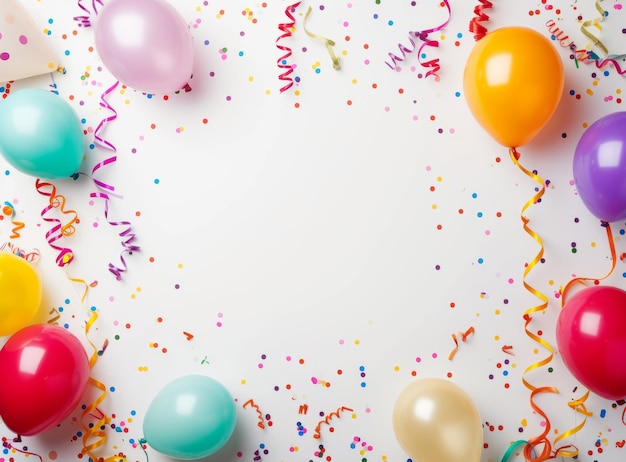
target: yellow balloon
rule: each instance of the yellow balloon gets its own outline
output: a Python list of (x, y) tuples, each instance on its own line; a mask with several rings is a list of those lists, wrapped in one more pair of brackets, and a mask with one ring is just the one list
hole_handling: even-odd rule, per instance
[(464, 70), (463, 83), (465, 98), (472, 114), (487, 133), (500, 144), (510, 148), (518, 147), (526, 144), (540, 131), (552, 116), (561, 98), (564, 85), (563, 66), (561, 59), (556, 49), (548, 39), (538, 32), (524, 27), (507, 27), (492, 31), (477, 42), (470, 54)]
[(33, 266), (24, 259), (9, 253), (4, 252), (0, 254), (0, 336), (10, 335), (28, 325), (34, 318), (40, 306), (42, 298), (42, 287), (39, 276)]
[(396, 438), (405, 452), (416, 462), (480, 462), (483, 441), (482, 424), (478, 410), (464, 390), (448, 380), (433, 378), (425, 378), (412, 383), (401, 392), (396, 401), (393, 411), (393, 427)]

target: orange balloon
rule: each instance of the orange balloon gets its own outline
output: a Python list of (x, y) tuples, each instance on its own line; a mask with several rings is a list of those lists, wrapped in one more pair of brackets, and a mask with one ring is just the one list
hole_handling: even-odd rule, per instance
[(552, 116), (561, 98), (564, 85), (563, 64), (557, 51), (549, 40), (538, 32), (524, 27), (507, 27), (492, 31), (477, 42), (470, 54), (464, 70), (463, 82), (465, 97), (471, 112), (482, 127), (500, 144), (510, 148), (518, 147), (526, 144), (540, 131)]

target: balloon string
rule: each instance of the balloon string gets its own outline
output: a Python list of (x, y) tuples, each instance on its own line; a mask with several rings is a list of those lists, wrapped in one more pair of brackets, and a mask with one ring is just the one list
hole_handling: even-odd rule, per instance
[(615, 245), (609, 222), (601, 222), (601, 226), (605, 228), (607, 236), (608, 243), (610, 250), (612, 263), (608, 273), (600, 278), (578, 277), (571, 279), (565, 286), (560, 288), (561, 307), (564, 307), (567, 295), (574, 284), (581, 284), (585, 285), (586, 282), (593, 281), (594, 284), (598, 284), (600, 280), (603, 280), (611, 276), (616, 266), (617, 256)]
[(294, 69), (292, 65), (287, 64), (287, 59), (291, 57), (292, 51), (290, 47), (279, 44), (279, 41), (292, 35), (291, 29), (295, 26), (295, 18), (292, 14), (300, 4), (302, 2), (297, 2), (285, 8), (285, 14), (291, 22), (285, 23), (280, 23), (277, 28), (284, 33), (276, 39), (276, 47), (286, 53), (278, 59), (277, 62), (278, 67), (285, 71), (278, 76), (280, 81), (287, 82), (280, 90), (280, 94), (292, 87), (293, 83), (293, 80), (290, 76)]
[(481, 39), (488, 33), (488, 29), (480, 22), (485, 22), (489, 20), (489, 16), (483, 11), (493, 7), (492, 1), (486, 0), (479, 0), (479, 4), (474, 9), (474, 13), (475, 17), (472, 18), (469, 24), (469, 31), (474, 34), (475, 42)]
[[(530, 330), (529, 325), (532, 320), (532, 314), (546, 309), (548, 305), (548, 297), (530, 285), (527, 281), (527, 276), (542, 259), (544, 252), (543, 242), (539, 235), (528, 226), (530, 219), (525, 216), (526, 209), (539, 201), (545, 192), (545, 182), (535, 172), (531, 172), (519, 163), (520, 154), (514, 148), (510, 148), (510, 156), (515, 165), (525, 174), (541, 186), (537, 193), (523, 205), (520, 216), (523, 223), (523, 230), (539, 244), (540, 250), (526, 267), (523, 274), (523, 284), (527, 291), (539, 299), (541, 303), (526, 310), (523, 316), (525, 322), (524, 329), (527, 336), (540, 345), (548, 352), (548, 356), (528, 366), (524, 371), (522, 377), (523, 384), (531, 391), (530, 398), (530, 404), (533, 409), (546, 420), (544, 430), (540, 435), (529, 440), (529, 445), (524, 449), (527, 460), (535, 462), (540, 462), (551, 458), (551, 447), (548, 437), (550, 426), (550, 422), (546, 414), (534, 401), (536, 395), (542, 393), (558, 393), (557, 389), (553, 387), (537, 387), (533, 385), (526, 379), (526, 375), (531, 371), (546, 365), (552, 361), (554, 353), (552, 346), (538, 335)], [(531, 458), (531, 448), (542, 445), (542, 452), (535, 458)]]
[[(83, 5), (83, 0), (78, 0), (77, 3), (78, 7), (85, 13), (84, 15), (76, 16), (72, 19), (77, 22), (79, 27), (91, 27), (91, 17), (92, 11), (91, 11)], [(96, 14), (98, 13), (96, 4), (103, 6), (102, 0), (92, 0), (92, 5), (93, 13)]]
[(9, 202), (5, 200), (2, 210), (5, 216), (9, 216), (12, 224), (14, 226), (12, 230), (12, 235), (11, 233), (10, 239), (15, 239), (20, 237), (19, 230), (25, 227), (25, 223), (14, 220), (16, 214), (14, 206)]
[(310, 37), (314, 39), (319, 40), (325, 43), (325, 46), (333, 64), (333, 69), (340, 70), (340, 61), (338, 57), (334, 54), (333, 46), (335, 46), (335, 42), (328, 38), (323, 37), (311, 32), (306, 28), (306, 24), (310, 15), (312, 11), (312, 7), (309, 7), (305, 15), (303, 22), (303, 28), (306, 34)]
[(602, 52), (606, 57), (608, 54), (608, 49), (600, 40), (596, 35), (589, 31), (589, 27), (593, 26), (600, 30), (602, 29), (600, 22), (601, 23), (605, 19), (608, 14), (602, 7), (600, 4), (603, 0), (597, 0), (595, 3), (595, 7), (599, 14), (599, 16), (593, 19), (585, 21), (581, 26), (581, 32), (590, 40), (585, 49), (590, 50), (595, 46), (602, 51)]
[(340, 419), (340, 413), (346, 411), (352, 412), (354, 410), (343, 406), (334, 411), (327, 415), (324, 419), (319, 421), (315, 428), (313, 436), (316, 440), (321, 438), (321, 425), (325, 424), (330, 426), (330, 421), (335, 417)]
[[(66, 201), (65, 197), (56, 193), (56, 188), (53, 184), (37, 179), (35, 184), (37, 192), (42, 195), (49, 197), (49, 204), (41, 211), (41, 216), (44, 221), (51, 223), (56, 223), (52, 228), (47, 231), (45, 237), (48, 243), (51, 247), (59, 252), (56, 258), (56, 262), (58, 266), (63, 267), (68, 264), (73, 260), (74, 256), (72, 249), (55, 245), (55, 242), (63, 237), (71, 236), (75, 231), (74, 223), (79, 223), (76, 211), (64, 209)], [(72, 215), (71, 219), (64, 225), (60, 220), (56, 218), (45, 217), (50, 210), (58, 208), (63, 215)], [(49, 187), (49, 191), (44, 190)]]

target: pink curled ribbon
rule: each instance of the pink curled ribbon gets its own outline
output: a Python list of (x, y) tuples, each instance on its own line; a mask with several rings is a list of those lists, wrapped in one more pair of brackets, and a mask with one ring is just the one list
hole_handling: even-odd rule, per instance
[(417, 39), (422, 42), (417, 50), (418, 61), (421, 66), (430, 69), (426, 72), (425, 77), (433, 75), (438, 82), (440, 78), (438, 74), (440, 68), (439, 57), (428, 61), (422, 61), (423, 51), (426, 46), (435, 47), (439, 47), (439, 41), (435, 39), (430, 39), (429, 34), (443, 30), (448, 24), (451, 18), (451, 8), (448, 0), (443, 0), (442, 5), (446, 7), (448, 14), (446, 20), (441, 24), (433, 28), (420, 31), (410, 31), (408, 36), (411, 47), (410, 49), (402, 44), (397, 44), (402, 56), (402, 58), (389, 52), (388, 55), (393, 63), (385, 62), (393, 71), (398, 69), (397, 63), (403, 61), (409, 53), (416, 51), (416, 42), (413, 38)]
[[(72, 19), (77, 22), (79, 27), (91, 27), (91, 16), (92, 12), (82, 4), (83, 0), (78, 0), (77, 4), (80, 9), (86, 13), (83, 15), (76, 16)], [(98, 14), (97, 8), (96, 4), (103, 6), (102, 0), (92, 0), (92, 8), (94, 14)]]
[(293, 80), (290, 76), (294, 69), (292, 65), (287, 64), (287, 59), (291, 57), (292, 51), (290, 47), (279, 44), (280, 40), (291, 36), (292, 34), (290, 29), (295, 26), (295, 18), (293, 14), (301, 2), (297, 2), (285, 8), (285, 14), (291, 22), (281, 23), (278, 25), (278, 29), (284, 33), (276, 39), (276, 47), (280, 50), (284, 52), (284, 55), (277, 59), (277, 66), (284, 71), (278, 77), (280, 81), (287, 82), (280, 90), (280, 94), (291, 88), (293, 84)]
[[(122, 239), (121, 243), (122, 249), (120, 256), (121, 267), (109, 262), (109, 270), (115, 277), (118, 281), (122, 279), (122, 275), (127, 269), (127, 265), (123, 254), (131, 255), (135, 251), (139, 251), (140, 247), (134, 244), (136, 236), (132, 231), (130, 220), (114, 221), (109, 218), (109, 202), (112, 197), (120, 198), (123, 197), (115, 192), (115, 187), (97, 178), (96, 174), (101, 168), (116, 162), (118, 156), (114, 155), (96, 164), (92, 169), (91, 176), (93, 181), (99, 190), (90, 194), (90, 197), (104, 199), (105, 203), (104, 208), (104, 215), (107, 222), (113, 226), (122, 226), (125, 228), (118, 234)], [(111, 112), (111, 114), (101, 120), (94, 132), (94, 137), (96, 144), (106, 149), (116, 152), (115, 146), (101, 135), (101, 133), (107, 124), (114, 121), (117, 117), (117, 113), (113, 107), (107, 102), (107, 96), (115, 90), (119, 84), (118, 80), (102, 94), (100, 104), (101, 107)]]
[[(37, 179), (35, 185), (38, 193), (49, 198), (49, 204), (41, 211), (41, 216), (44, 221), (55, 224), (46, 233), (45, 237), (48, 243), (51, 247), (59, 252), (56, 258), (56, 263), (59, 267), (63, 267), (69, 264), (74, 259), (74, 254), (71, 248), (56, 245), (55, 242), (64, 237), (71, 236), (75, 231), (74, 223), (78, 223), (78, 217), (75, 210), (65, 210), (66, 197), (56, 193), (56, 188), (53, 184)], [(63, 224), (60, 219), (47, 216), (49, 212), (54, 209), (58, 209), (63, 215), (73, 215), (67, 223)], [(46, 191), (49, 186), (50, 190)]]
[(472, 18), (469, 24), (469, 31), (474, 34), (475, 41), (478, 41), (486, 35), (488, 31), (487, 28), (480, 22), (485, 22), (489, 20), (489, 16), (483, 11), (486, 9), (492, 8), (493, 4), (488, 0), (479, 0), (479, 4), (474, 8), (474, 13), (475, 17)]

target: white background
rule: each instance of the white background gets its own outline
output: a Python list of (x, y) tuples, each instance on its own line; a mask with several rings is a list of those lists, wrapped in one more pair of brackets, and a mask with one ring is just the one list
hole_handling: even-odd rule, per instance
[[(120, 86), (107, 99), (119, 115), (102, 133), (117, 149), (118, 161), (99, 172), (124, 197), (110, 202), (110, 218), (131, 221), (141, 251), (125, 257), (129, 267), (119, 282), (107, 271), (108, 262), (118, 263), (121, 229), (106, 224), (103, 201), (88, 197), (96, 188), (88, 177), (54, 183), (81, 220), (74, 235), (61, 241), (77, 255), (66, 271), (54, 265), (56, 255), (44, 238), (49, 225), (40, 217), (47, 200), (34, 189), (35, 180), (1, 162), (0, 199), (16, 205), (16, 219), (26, 224), (14, 245), (40, 251), (45, 297), (38, 322), (46, 322), (50, 309), (63, 307), (61, 321), (88, 346), (84, 331), (88, 307), (95, 306), (100, 316), (89, 337), (98, 345), (109, 344), (91, 374), (108, 388), (102, 409), (121, 432), (109, 427), (100, 457), (123, 452), (131, 462), (147, 460), (136, 443), (142, 436), (142, 419), (152, 398), (166, 383), (184, 374), (207, 374), (221, 381), (237, 400), (238, 423), (232, 440), (208, 461), (253, 461), (257, 450), (265, 461), (316, 461), (319, 443), (334, 461), (407, 461), (392, 432), (391, 417), (395, 397), (412, 381), (426, 377), (450, 378), (471, 396), (485, 425), (482, 461), (499, 461), (511, 442), (539, 435), (545, 423), (530, 407), (528, 389), (521, 383), (524, 370), (548, 354), (524, 332), (523, 313), (541, 302), (523, 287), (524, 267), (541, 248), (523, 229), (519, 212), (540, 186), (513, 164), (506, 149), (489, 138), (472, 118), (462, 95), (463, 66), (475, 41), (468, 29), (475, 2), (453, 1), (450, 25), (435, 35), (441, 46), (427, 49), (427, 59), (440, 58), (440, 81), (423, 77), (415, 52), (394, 72), (384, 63), (411, 31), (436, 27), (448, 14), (436, 1), (371, 1), (304, 3), (297, 9), (295, 32), (279, 43), (292, 47), (299, 83), (281, 95), (276, 41), (288, 2), (268, 0), (266, 6), (238, 0), (171, 1), (193, 29), (195, 58), (192, 92), (150, 97)], [(565, 89), (555, 115), (533, 141), (520, 149), (522, 164), (550, 183), (541, 202), (528, 208), (529, 226), (543, 239), (546, 261), (529, 272), (528, 282), (550, 298), (549, 308), (534, 318), (530, 327), (554, 347), (560, 301), (555, 294), (575, 275), (599, 279), (611, 266), (605, 231), (578, 199), (572, 179), (572, 154), (585, 125), (618, 110), (623, 78), (609, 66), (609, 76), (569, 59), (570, 51), (554, 42), (565, 64)], [(9, 89), (48, 88), (52, 81), (84, 122), (87, 146), (93, 142), (93, 130), (110, 113), (99, 106), (101, 94), (115, 82), (94, 52), (93, 28), (79, 28), (72, 18), (82, 13), (75, 3), (56, 0), (22, 0), (68, 71), (14, 82)], [(580, 32), (581, 22), (598, 16), (593, 6), (566, 1), (558, 15), (549, 1), (496, 1), (487, 28), (525, 24), (550, 37), (545, 22), (554, 20), (582, 49), (588, 41)], [(563, 442), (577, 445), (580, 461), (614, 461), (623, 456), (622, 442), (626, 437), (621, 407), (592, 394), (585, 404), (593, 414), (579, 433)], [(559, 392), (538, 397), (551, 422), (550, 440), (582, 421), (567, 404), (584, 393), (556, 355), (549, 365), (525, 375), (534, 385), (558, 387)], [(19, 443), (46, 460), (76, 460), (81, 448), (78, 410), (59, 427)], [(600, 32), (613, 53), (618, 53), (624, 19), (617, 0), (601, 2), (609, 13)], [(305, 35), (301, 22), (308, 7), (314, 7), (307, 28), (335, 41), (342, 68), (336, 72), (322, 43)], [(324, 426), (319, 440), (312, 437), (321, 412), (328, 414), (343, 406), (354, 410), (333, 421), (334, 433)], [(83, 173), (113, 153), (97, 146), (86, 151)], [(252, 398), (273, 424), (259, 429), (255, 410), (241, 405)], [(68, 276), (96, 282), (81, 305), (81, 289)], [(451, 361), (453, 336), (474, 328)], [(624, 286), (621, 260), (612, 276), (602, 283)], [(625, 223), (613, 223), (617, 254), (625, 250), (620, 236)], [(6, 218), (0, 225), (0, 240), (8, 242), (12, 227)], [(170, 460), (147, 446), (151, 462)], [(8, 452), (0, 460), (27, 460), (23, 454)], [(90, 403), (98, 395), (91, 389), (83, 402)], [(14, 437), (1, 423), (0, 436)], [(308, 430), (300, 437), (297, 422)]]

